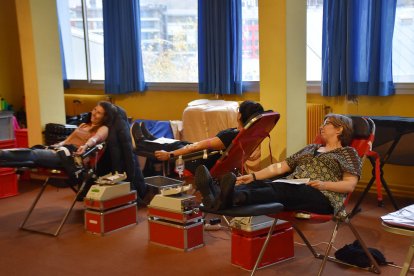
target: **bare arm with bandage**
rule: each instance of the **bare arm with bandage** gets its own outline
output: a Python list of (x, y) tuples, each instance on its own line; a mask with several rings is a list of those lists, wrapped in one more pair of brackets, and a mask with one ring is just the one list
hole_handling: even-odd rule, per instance
[(221, 140), (217, 137), (213, 137), (213, 138), (206, 139), (192, 144), (190, 144), (182, 148), (169, 152), (161, 150), (162, 151), (155, 151), (154, 156), (159, 160), (164, 161), (169, 160), (172, 156), (174, 157), (187, 154), (194, 152), (201, 151), (206, 149), (215, 150), (221, 150), (225, 149), (225, 146)]
[(257, 172), (237, 177), (236, 184), (236, 185), (243, 184), (247, 184), (252, 182), (256, 180), (261, 180), (275, 177), (290, 172), (291, 170), (286, 161), (283, 161), (283, 162), (272, 164), (265, 168)]

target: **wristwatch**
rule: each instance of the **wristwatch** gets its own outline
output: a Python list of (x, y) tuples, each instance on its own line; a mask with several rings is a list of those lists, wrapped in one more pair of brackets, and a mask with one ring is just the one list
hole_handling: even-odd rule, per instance
[(174, 153), (170, 152), (172, 153), (169, 153), (169, 159), (171, 159), (175, 157)]

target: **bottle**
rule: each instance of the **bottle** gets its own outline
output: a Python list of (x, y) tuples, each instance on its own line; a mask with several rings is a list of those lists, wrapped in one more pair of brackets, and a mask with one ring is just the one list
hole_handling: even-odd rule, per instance
[(182, 178), (184, 173), (185, 165), (184, 159), (183, 161), (181, 154), (178, 159), (176, 159), (175, 167), (175, 171), (177, 172), (180, 178)]

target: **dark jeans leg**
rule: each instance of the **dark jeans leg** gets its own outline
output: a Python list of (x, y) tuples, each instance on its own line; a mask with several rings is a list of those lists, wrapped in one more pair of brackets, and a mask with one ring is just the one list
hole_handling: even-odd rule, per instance
[(333, 214), (333, 209), (328, 199), (318, 190), (306, 185), (297, 185), (285, 183), (278, 183), (259, 181), (257, 181), (251, 184), (236, 186), (236, 193), (243, 192), (246, 197), (246, 202), (242, 205), (258, 204), (262, 203), (277, 202), (282, 203), (284, 206), (286, 211), (293, 211), (298, 210), (324, 214)]

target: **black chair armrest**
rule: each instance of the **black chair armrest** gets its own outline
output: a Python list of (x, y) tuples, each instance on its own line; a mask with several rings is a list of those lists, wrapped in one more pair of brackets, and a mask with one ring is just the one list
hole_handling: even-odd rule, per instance
[(90, 156), (94, 153), (98, 151), (103, 149), (105, 145), (105, 143), (99, 143), (94, 146), (87, 149), (86, 150), (81, 156), (82, 159), (86, 159), (85, 158)]
[(235, 217), (245, 217), (265, 215), (269, 215), (278, 213), (284, 210), (284, 206), (280, 203), (266, 203), (262, 204), (259, 204), (242, 206), (238, 206), (227, 209), (219, 210), (213, 210), (203, 207), (205, 206), (200, 206), (200, 210), (206, 213), (210, 213), (220, 215)]

